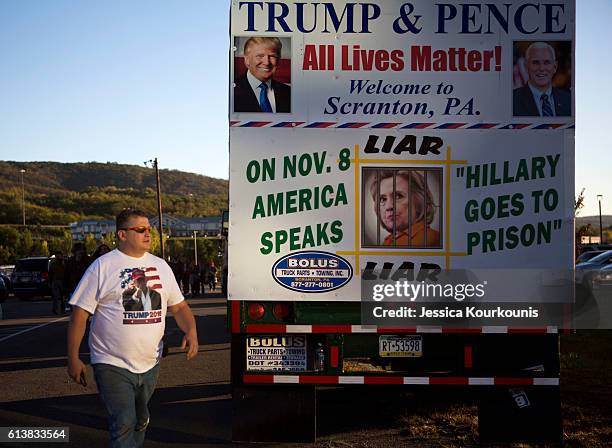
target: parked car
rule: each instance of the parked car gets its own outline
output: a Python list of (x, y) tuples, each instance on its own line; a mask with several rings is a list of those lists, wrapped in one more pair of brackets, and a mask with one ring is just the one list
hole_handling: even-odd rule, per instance
[(594, 251), (590, 251), (584, 252), (577, 258), (576, 263), (577, 264), (585, 262), (606, 251), (604, 250), (592, 250)]
[(9, 293), (12, 292), (12, 286), (10, 278), (10, 275), (0, 272), (0, 279), (2, 279)]
[(600, 250), (604, 251), (608, 250), (612, 250), (612, 244), (587, 244), (589, 245), (584, 245), (580, 247), (580, 252), (581, 254), (587, 252)]
[(605, 266), (595, 273), (593, 277), (593, 283), (594, 287), (611, 288), (612, 286), (612, 264)]
[(9, 291), (2, 277), (0, 275), (0, 303), (4, 302), (8, 297), (9, 293)]
[(593, 282), (594, 274), (605, 266), (612, 264), (612, 250), (609, 250), (596, 256), (585, 262), (577, 264), (575, 268), (575, 279), (577, 285), (589, 288), (589, 289), (593, 287)]
[(52, 258), (48, 257), (29, 257), (18, 260), (11, 276), (12, 289), (15, 296), (22, 300), (25, 300), (35, 296), (51, 296), (51, 291), (49, 281), (49, 272)]

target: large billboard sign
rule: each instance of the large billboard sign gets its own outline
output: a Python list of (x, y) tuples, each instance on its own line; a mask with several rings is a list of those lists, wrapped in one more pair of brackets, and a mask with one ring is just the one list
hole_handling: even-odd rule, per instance
[[(561, 0), (532, 2), (475, 1), (279, 2), (234, 0), (231, 5), (230, 110), (230, 171), (229, 300), (260, 300), (359, 301), (364, 296), (363, 279), (388, 278), (409, 272), (423, 282), (447, 270), (516, 270), (519, 279), (511, 288), (526, 291), (513, 297), (531, 297), (529, 278), (546, 270), (572, 270), (573, 262), (574, 129), (574, 2)], [(499, 300), (510, 299), (498, 290)]]

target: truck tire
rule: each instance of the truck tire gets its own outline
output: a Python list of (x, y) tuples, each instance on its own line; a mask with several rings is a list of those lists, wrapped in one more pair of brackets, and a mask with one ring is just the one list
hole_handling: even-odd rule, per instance
[(316, 392), (314, 386), (286, 386), (234, 385), (232, 392), (232, 441), (237, 442), (314, 442), (316, 438)]

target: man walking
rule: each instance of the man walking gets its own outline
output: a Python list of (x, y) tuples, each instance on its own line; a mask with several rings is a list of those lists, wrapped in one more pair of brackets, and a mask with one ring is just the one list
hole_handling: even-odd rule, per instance
[(64, 292), (65, 276), (65, 266), (62, 252), (58, 251), (54, 255), (49, 272), (49, 281), (51, 285), (52, 295), (52, 312), (55, 314), (65, 314)]
[[(185, 333), (181, 348), (187, 349), (187, 359), (193, 358), (198, 353), (198, 343), (195, 319), (178, 286), (171, 270), (165, 261), (147, 252), (151, 243), (151, 228), (145, 213), (135, 209), (125, 209), (116, 218), (118, 244), (116, 249), (94, 261), (85, 273), (70, 300), (73, 309), (68, 330), (68, 374), (76, 382), (86, 386), (86, 367), (79, 357), (79, 347), (84, 335), (88, 316), (92, 315), (89, 342), (91, 360), (98, 389), (109, 416), (110, 447), (139, 447), (143, 445), (149, 418), (148, 403), (155, 388), (163, 346), (161, 340), (164, 333), (166, 310), (171, 311), (180, 329)], [(135, 288), (156, 293), (148, 295), (150, 299), (160, 297), (161, 306), (156, 308), (153, 303), (131, 310), (124, 308), (125, 292)]]

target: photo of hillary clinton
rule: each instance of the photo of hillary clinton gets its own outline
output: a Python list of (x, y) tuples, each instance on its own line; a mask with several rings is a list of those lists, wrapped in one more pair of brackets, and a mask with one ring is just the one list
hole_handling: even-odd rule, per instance
[(440, 209), (441, 197), (441, 169), (413, 169), (409, 168), (389, 169), (379, 169), (365, 168), (363, 176), (363, 209), (362, 244), (366, 247), (441, 248), (441, 213)]

